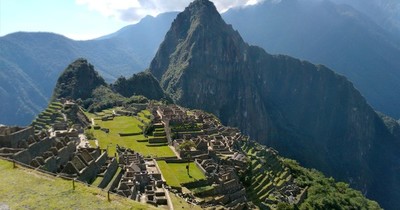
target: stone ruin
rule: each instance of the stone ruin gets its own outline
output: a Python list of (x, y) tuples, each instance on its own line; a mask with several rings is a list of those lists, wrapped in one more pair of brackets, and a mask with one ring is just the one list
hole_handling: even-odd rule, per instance
[(167, 192), (164, 187), (165, 183), (160, 172), (154, 159), (145, 158), (140, 154), (129, 149), (124, 148), (117, 146), (117, 150), (119, 157), (119, 164), (122, 169), (121, 173), (121, 177), (118, 183), (112, 191), (116, 192), (116, 193), (134, 200), (141, 202), (146, 202), (157, 206), (160, 205), (168, 205)]
[(50, 129), (51, 133), (43, 131), (35, 133), (33, 127), (10, 127), (4, 126), (0, 127), (0, 156), (17, 161), (30, 167), (40, 169), (46, 172), (55, 173), (65, 177), (74, 178), (82, 182), (90, 183), (99, 176), (104, 177), (100, 187), (108, 184), (118, 168), (118, 164), (116, 158), (112, 157), (108, 157), (107, 152), (103, 152), (99, 149), (88, 148), (82, 149), (76, 149), (80, 139), (76, 135), (78, 128), (72, 131), (62, 124), (58, 124)]

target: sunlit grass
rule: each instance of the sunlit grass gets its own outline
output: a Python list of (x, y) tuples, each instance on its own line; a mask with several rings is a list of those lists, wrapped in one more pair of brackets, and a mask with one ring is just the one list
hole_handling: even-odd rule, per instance
[(157, 162), (168, 185), (173, 186), (180, 186), (181, 183), (186, 183), (206, 178), (200, 170), (196, 167), (195, 163), (190, 163), (189, 170), (189, 174), (188, 174), (186, 169), (187, 163), (167, 163), (164, 161), (157, 161)]
[(154, 207), (136, 202), (132, 200), (118, 196), (110, 195), (111, 202), (108, 201), (106, 192), (94, 187), (89, 187), (83, 184), (76, 182), (74, 191), (72, 187), (72, 181), (58, 178), (35, 171), (19, 167), (14, 170), (11, 162), (0, 160), (0, 174), (1, 178), (0, 187), (0, 204), (8, 205), (12, 209), (155, 209)]
[(134, 117), (121, 116), (113, 118), (115, 120), (107, 121), (95, 120), (95, 123), (104, 128), (110, 129), (110, 133), (105, 133), (104, 131), (92, 129), (94, 135), (97, 140), (98, 138), (99, 147), (102, 149), (107, 149), (110, 156), (114, 156), (116, 152), (116, 145), (126, 147), (138, 152), (145, 156), (162, 157), (174, 157), (175, 155), (171, 149), (166, 145), (152, 145), (151, 147), (147, 141), (143, 142), (139, 142), (136, 140), (146, 140), (147, 138), (142, 134), (130, 136), (120, 136), (119, 133), (139, 133), (142, 131), (138, 126), (143, 124), (137, 119)]

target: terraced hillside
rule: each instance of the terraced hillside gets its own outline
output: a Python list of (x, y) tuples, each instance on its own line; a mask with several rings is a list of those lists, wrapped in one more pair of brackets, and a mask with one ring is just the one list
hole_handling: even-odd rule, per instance
[(284, 158), (279, 156), (277, 151), (271, 148), (268, 148), (253, 141), (243, 141), (241, 147), (247, 154), (251, 161), (247, 170), (242, 179), (246, 187), (248, 198), (261, 208), (266, 209), (380, 209), (379, 205), (374, 201), (363, 199), (361, 192), (351, 189), (348, 184), (341, 182), (336, 182), (332, 177), (328, 178), (318, 171), (314, 169), (307, 169), (300, 166), (296, 161)]
[(65, 121), (62, 111), (63, 110), (63, 106), (60, 102), (52, 101), (46, 109), (39, 114), (33, 121), (31, 125), (36, 129), (34, 130), (41, 130), (50, 128), (51, 125), (55, 123), (60, 123)]
[(246, 179), (245, 181), (248, 185), (247, 191), (249, 198), (263, 208), (276, 208), (278, 203), (284, 202), (294, 204), (302, 203), (306, 195), (307, 188), (301, 187), (294, 182), (294, 178), (289, 167), (285, 166), (278, 156), (276, 151), (270, 148), (265, 147), (252, 142), (243, 142), (242, 149), (247, 154), (251, 161), (249, 168), (249, 174), (246, 175)]

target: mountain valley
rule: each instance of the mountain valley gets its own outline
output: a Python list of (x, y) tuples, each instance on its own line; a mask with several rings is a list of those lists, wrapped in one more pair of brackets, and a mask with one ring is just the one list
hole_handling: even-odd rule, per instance
[[(400, 118), (400, 60), (400, 44), (387, 27), (377, 25), (377, 21), (349, 6), (328, 1), (301, 1), (295, 0), (269, 1), (220, 14), (210, 0), (195, 0), (180, 13), (164, 13), (154, 18), (149, 16), (137, 24), (128, 26), (113, 34), (86, 41), (75, 41), (56, 34), (18, 32), (0, 38), (0, 124), (31, 125), (27, 127), (0, 126), (0, 156), (18, 161), (31, 167), (71, 177), (114, 193), (163, 208), (173, 205), (170, 195), (189, 201), (201, 208), (322, 209), (395, 209), (400, 205)], [(6, 142), (15, 130), (17, 134), (21, 129), (32, 135), (19, 138), (13, 143)], [(133, 172), (156, 174), (139, 179)], [(170, 170), (180, 175), (175, 177), (165, 172)]]

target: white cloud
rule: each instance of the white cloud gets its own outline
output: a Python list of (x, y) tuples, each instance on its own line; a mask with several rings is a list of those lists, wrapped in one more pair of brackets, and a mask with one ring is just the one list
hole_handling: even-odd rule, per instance
[[(172, 11), (182, 11), (192, 0), (75, 0), (78, 5), (85, 5), (91, 10), (99, 12), (103, 15), (110, 17), (117, 18), (127, 22), (136, 22), (147, 15), (155, 16), (161, 13)], [(265, 0), (215, 0), (213, 1), (219, 12), (224, 12), (231, 8), (244, 6), (256, 4)]]

